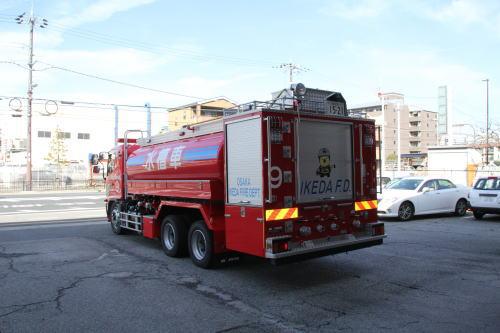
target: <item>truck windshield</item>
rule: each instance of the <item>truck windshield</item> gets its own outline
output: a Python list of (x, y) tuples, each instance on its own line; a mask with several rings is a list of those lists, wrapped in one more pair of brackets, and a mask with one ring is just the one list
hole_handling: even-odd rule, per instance
[(485, 190), (500, 190), (500, 179), (496, 178), (482, 178), (484, 179), (479, 179), (476, 183), (474, 187), (474, 189)]
[(424, 179), (402, 179), (392, 184), (387, 187), (389, 189), (408, 190), (415, 190), (420, 184), (423, 180)]

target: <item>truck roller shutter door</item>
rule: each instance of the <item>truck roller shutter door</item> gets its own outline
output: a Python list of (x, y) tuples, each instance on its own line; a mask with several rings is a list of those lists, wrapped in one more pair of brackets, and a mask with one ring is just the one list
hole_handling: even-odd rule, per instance
[(258, 206), (262, 205), (262, 171), (262, 145), (261, 118), (252, 118), (226, 124), (226, 154), (227, 176), (227, 204), (245, 204)]

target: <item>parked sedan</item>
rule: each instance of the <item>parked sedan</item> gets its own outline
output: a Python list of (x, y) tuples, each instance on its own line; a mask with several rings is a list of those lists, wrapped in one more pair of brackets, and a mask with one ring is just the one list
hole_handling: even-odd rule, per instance
[(428, 177), (406, 177), (391, 185), (385, 189), (381, 198), (378, 204), (378, 213), (379, 217), (397, 217), (403, 221), (410, 220), (414, 215), (418, 215), (453, 212), (459, 216), (463, 216), (466, 212), (468, 205), (467, 197), (469, 189), (463, 186), (454, 184), (448, 179)]

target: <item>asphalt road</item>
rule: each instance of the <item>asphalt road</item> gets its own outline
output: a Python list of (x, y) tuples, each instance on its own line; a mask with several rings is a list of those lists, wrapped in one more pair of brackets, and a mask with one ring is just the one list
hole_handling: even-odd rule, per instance
[(483, 221), (445, 216), (435, 216), (404, 223), (392, 221), (386, 223), (387, 238), (384, 245), (349, 253), (276, 267), (252, 258), (245, 258), (239, 263), (214, 270), (203, 270), (193, 266), (188, 258), (180, 259), (165, 257), (158, 242), (135, 235), (116, 236), (106, 222), (89, 222), (14, 226), (0, 225), (0, 332), (157, 332), (278, 332), (386, 331), (407, 332), (500, 332), (500, 218), (487, 218)]
[(66, 219), (74, 219), (104, 217), (105, 215), (104, 193), (96, 192), (81, 191), (79, 192), (59, 192), (31, 193), (27, 192), (20, 194), (0, 194), (0, 223), (17, 222), (50, 221)]

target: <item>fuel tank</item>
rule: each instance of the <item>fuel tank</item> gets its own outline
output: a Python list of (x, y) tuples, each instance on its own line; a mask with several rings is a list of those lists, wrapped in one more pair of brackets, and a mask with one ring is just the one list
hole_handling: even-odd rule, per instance
[(223, 157), (224, 145), (224, 138), (223, 131), (202, 136), (183, 139), (159, 144), (144, 146), (130, 146), (129, 155), (126, 162), (127, 174), (129, 180), (212, 180), (223, 181), (223, 173), (224, 161)]

